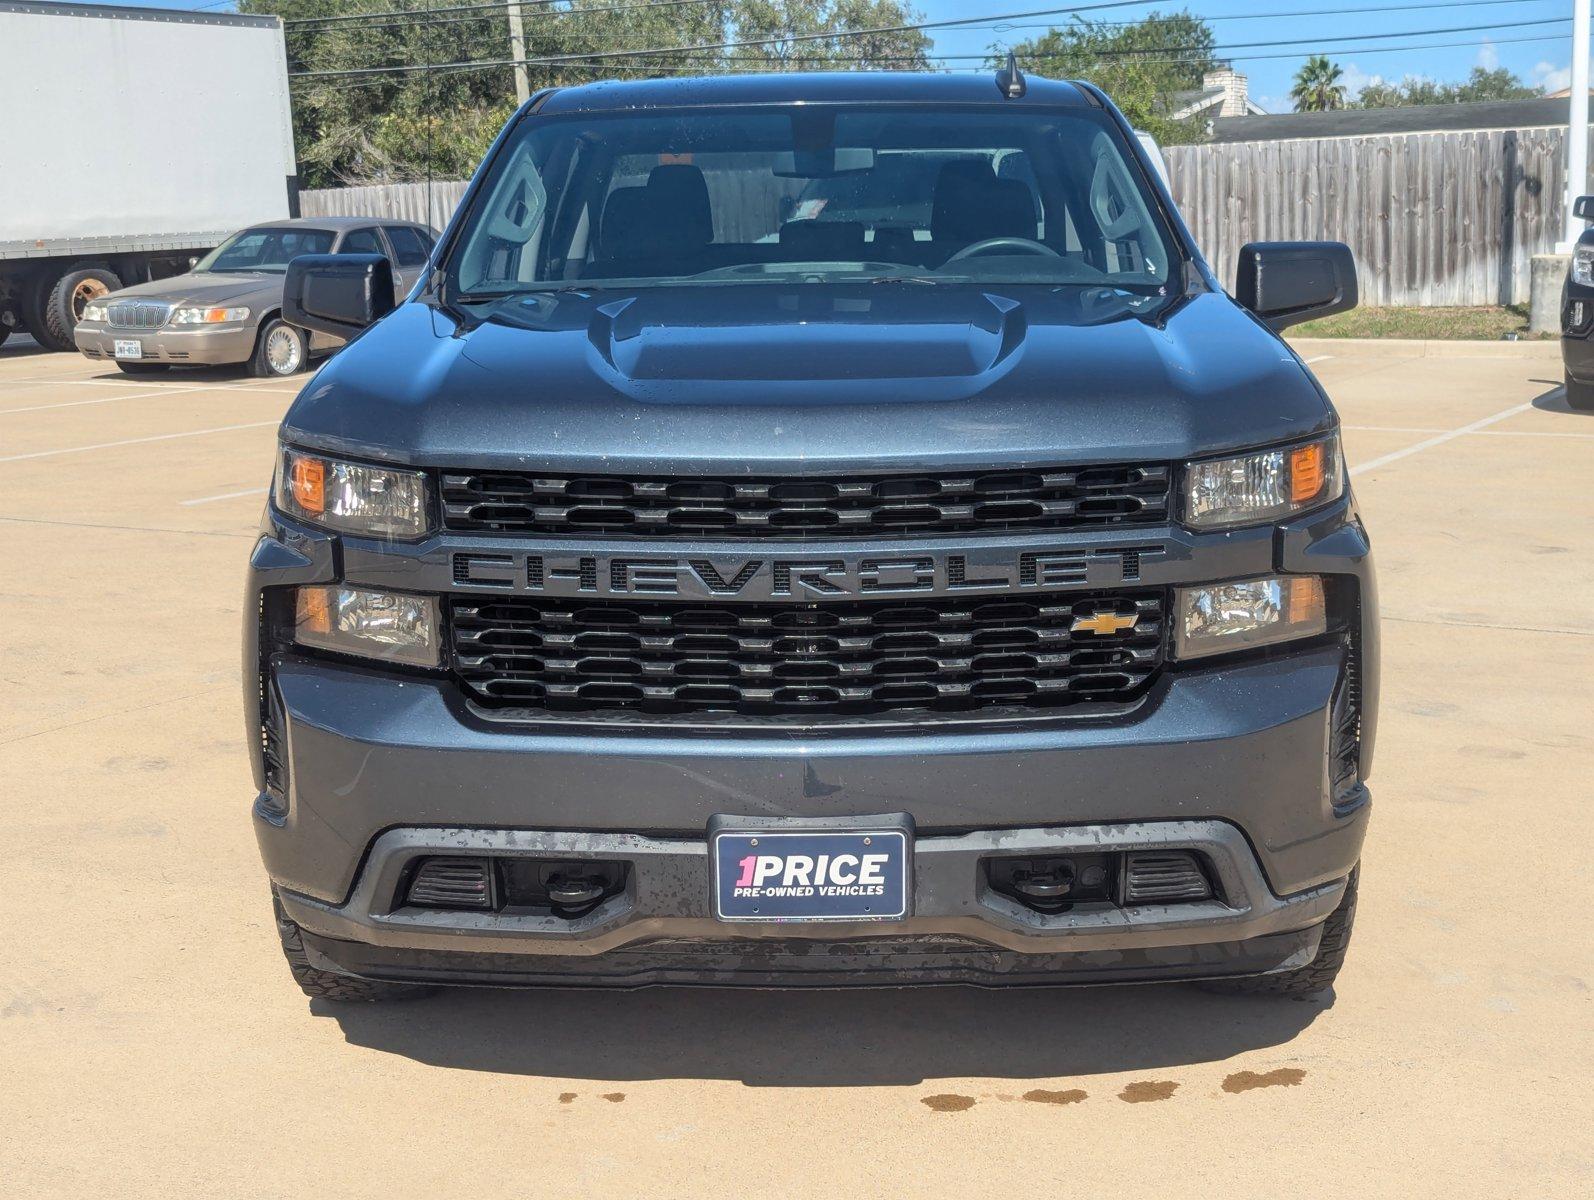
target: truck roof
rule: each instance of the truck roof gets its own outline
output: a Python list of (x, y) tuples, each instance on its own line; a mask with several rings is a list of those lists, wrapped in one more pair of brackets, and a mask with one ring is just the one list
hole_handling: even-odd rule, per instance
[(118, 19), (135, 21), (211, 25), (258, 26), (277, 27), (281, 19), (274, 15), (228, 13), (164, 8), (98, 4), (58, 3), (51, 0), (0, 0), (0, 12), (26, 13), (35, 15)]
[(1075, 83), (1026, 76), (1027, 90), (1022, 97), (1009, 99), (997, 88), (994, 71), (958, 74), (887, 71), (841, 73), (803, 72), (696, 77), (677, 77), (632, 81), (607, 81), (557, 89), (543, 100), (537, 111), (544, 115), (651, 108), (808, 103), (860, 103), (1015, 106), (1078, 106), (1096, 103)]

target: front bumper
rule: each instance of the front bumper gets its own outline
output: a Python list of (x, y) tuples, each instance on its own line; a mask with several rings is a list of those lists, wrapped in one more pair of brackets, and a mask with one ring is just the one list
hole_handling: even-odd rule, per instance
[[(251, 741), (259, 746), (262, 695), (278, 712), (281, 795), (270, 794), (257, 750), (255, 826), (266, 868), (315, 965), (374, 978), (515, 984), (1006, 982), (1097, 982), (1265, 973), (1306, 963), (1360, 853), (1371, 804), (1364, 784), (1336, 796), (1329, 765), (1335, 695), (1346, 673), (1346, 643), (1333, 641), (1166, 670), (1134, 713), (1106, 720), (1047, 718), (1003, 726), (951, 722), (881, 731), (729, 730), (518, 725), (485, 719), (453, 681), (331, 660), (257, 642), (264, 589), (336, 580), (446, 592), (453, 539), (382, 548), (301, 529), (269, 511), (252, 563), (245, 656)], [(724, 925), (711, 917), (707, 830), (717, 815), (781, 819), (864, 818), (903, 813), (917, 835), (912, 916), (886, 924)], [(1114, 546), (1144, 540), (1148, 585), (1296, 571), (1355, 577), (1362, 702), (1361, 779), (1369, 770), (1377, 707), (1376, 597), (1367, 539), (1349, 501), (1282, 527), (1201, 536), (1166, 529), (1114, 534)], [(983, 886), (982, 858), (1082, 847), (1194, 849), (1212, 867), (1217, 900), (1041, 915)], [(417, 857), (468, 854), (623, 859), (631, 868), (626, 891), (580, 919), (429, 911), (406, 907), (399, 881)]]
[[(282, 893), (284, 913), (299, 925), (313, 966), (376, 979), (490, 984), (639, 986), (659, 983), (837, 986), (906, 983), (1122, 982), (1264, 973), (1303, 965), (1315, 955), (1322, 923), (1344, 896), (1343, 878), (1280, 899), (1270, 891), (1241, 832), (1223, 822), (1156, 822), (975, 833), (917, 839), (911, 917), (886, 923), (738, 925), (733, 932), (711, 918), (706, 889), (709, 850), (702, 840), (662, 840), (623, 834), (585, 834), (431, 828), (392, 830), (378, 838), (352, 897), (338, 906)], [(582, 917), (442, 912), (398, 904), (407, 871), (418, 857), (469, 854), (515, 857), (620, 859), (632, 867), (624, 890)], [(983, 861), (992, 857), (1192, 849), (1206, 857), (1220, 898), (1211, 901), (1039, 913), (983, 885)]]
[(142, 359), (132, 361), (203, 365), (216, 365), (240, 363), (248, 360), (254, 351), (255, 327), (252, 322), (187, 328), (122, 329), (104, 325), (79, 323), (74, 330), (74, 344), (88, 359), (113, 360), (116, 340), (136, 340), (142, 345)]

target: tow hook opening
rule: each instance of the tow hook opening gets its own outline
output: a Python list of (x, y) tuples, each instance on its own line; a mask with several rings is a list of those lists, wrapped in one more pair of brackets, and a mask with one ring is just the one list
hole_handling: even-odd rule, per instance
[(1152, 903), (1191, 903), (1215, 898), (1209, 868), (1196, 852), (1195, 851), (1117, 852), (1036, 857), (991, 858), (983, 861), (989, 889), (1041, 914), (1058, 914), (1079, 907), (1122, 907)]
[(504, 856), (424, 857), (416, 862), (401, 889), (400, 905), (447, 911), (490, 911), (516, 915), (539, 914), (570, 920), (583, 917), (625, 890), (629, 872), (628, 862), (607, 860), (535, 859)]

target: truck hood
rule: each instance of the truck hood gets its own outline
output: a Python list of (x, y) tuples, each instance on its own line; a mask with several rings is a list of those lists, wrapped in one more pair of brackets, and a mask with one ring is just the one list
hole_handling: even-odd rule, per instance
[(204, 306), (242, 302), (269, 300), (272, 304), (280, 303), (285, 276), (265, 273), (207, 273), (187, 273), (125, 288), (106, 298), (110, 301), (137, 298), (155, 300), (180, 305)]
[(1004, 466), (1181, 459), (1303, 436), (1331, 427), (1333, 414), (1314, 380), (1284, 343), (1224, 295), (1201, 293), (1154, 317), (1144, 302), (1109, 289), (885, 284), (860, 286), (655, 288), (539, 295), (463, 314), (417, 301), (403, 305), (356, 340), (308, 383), (284, 419), (284, 436), (299, 443), (375, 459), (434, 466), (539, 467), (550, 470), (787, 473), (967, 465)]

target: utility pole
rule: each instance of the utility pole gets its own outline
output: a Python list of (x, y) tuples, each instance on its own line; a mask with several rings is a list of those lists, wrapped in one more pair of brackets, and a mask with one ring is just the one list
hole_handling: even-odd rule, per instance
[[(517, 104), (524, 104), (530, 97), (529, 80), (525, 61), (525, 42), (521, 8), (519, 0), (506, 0), (510, 34), (510, 53), (514, 63), (513, 67)], [(1584, 6), (1586, 15), (1588, 0), (1576, 0)]]
[(1572, 60), (1568, 136), (1566, 215), (1564, 253), (1569, 253), (1584, 229), (1585, 223), (1573, 214), (1572, 207), (1577, 198), (1587, 192), (1590, 42), (1590, 0), (1574, 0)]

